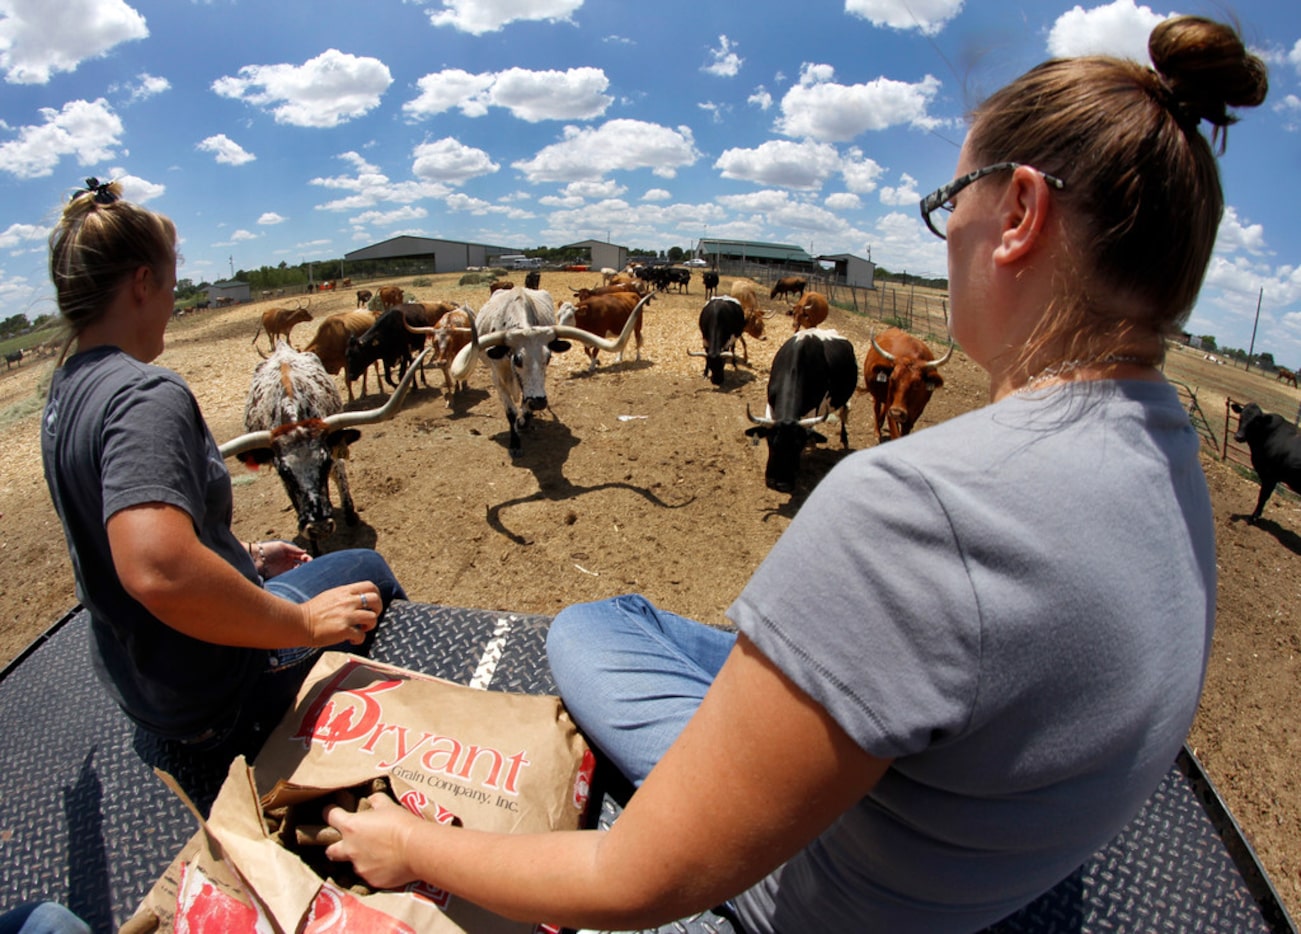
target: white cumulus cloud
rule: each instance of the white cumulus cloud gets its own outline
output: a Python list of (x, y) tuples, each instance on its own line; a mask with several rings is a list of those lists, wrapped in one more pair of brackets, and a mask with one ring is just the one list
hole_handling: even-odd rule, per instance
[(350, 192), (346, 196), (318, 206), (317, 210), (340, 211), (360, 210), (384, 203), (410, 204), (420, 200), (444, 198), (453, 191), (445, 183), (420, 180), (393, 182), (376, 166), (366, 161), (360, 154), (350, 151), (338, 156), (352, 167), (353, 174), (309, 179), (309, 184), (329, 189)]
[(91, 102), (80, 100), (69, 101), (59, 110), (44, 107), (39, 111), (44, 123), (19, 128), (17, 138), (0, 144), (0, 169), (23, 179), (49, 176), (64, 156), (74, 156), (80, 165), (87, 166), (114, 157), (124, 128), (121, 120), (105, 100), (101, 98)]
[(48, 228), (27, 224), (16, 223), (0, 233), (0, 248), (9, 249), (25, 245), (30, 243), (44, 241), (49, 233)]
[(940, 122), (927, 114), (927, 108), (940, 88), (940, 81), (929, 74), (917, 83), (900, 82), (882, 77), (863, 84), (845, 85), (834, 82), (832, 68), (826, 65), (804, 64), (798, 83), (785, 94), (781, 103), (782, 116), (776, 121), (776, 129), (785, 135), (827, 141), (847, 141), (864, 132), (903, 125), (924, 129), (934, 128)]
[(372, 225), (389, 226), (400, 223), (405, 223), (427, 217), (429, 211), (420, 207), (408, 206), (385, 212), (377, 211), (368, 211), (350, 219), (350, 223), (354, 225)]
[(584, 0), (443, 0), (443, 9), (430, 12), (430, 22), (436, 26), (448, 26), (475, 35), (498, 31), (508, 24), (518, 21), (569, 21), (573, 13), (582, 6)]
[(702, 67), (702, 71), (720, 77), (734, 77), (739, 71), (744, 60), (735, 52), (735, 44), (725, 35), (719, 35), (719, 47), (710, 50), (710, 63)]
[(265, 212), (258, 218), (257, 222), (259, 225), (270, 226), (279, 224), (284, 222), (288, 219), (275, 212)]
[(379, 105), (381, 97), (393, 80), (389, 69), (378, 59), (353, 55), (330, 49), (299, 66), (286, 64), (243, 66), (238, 77), (225, 76), (213, 82), (212, 90), (221, 96), (243, 101), (270, 111), (278, 123), (307, 127), (334, 127), (365, 114)]
[(715, 164), (723, 177), (795, 189), (814, 190), (820, 188), (827, 179), (841, 168), (841, 158), (835, 147), (824, 143), (772, 140), (750, 149), (735, 148), (724, 151)]
[(845, 0), (845, 12), (866, 19), (875, 26), (904, 30), (915, 29), (925, 35), (934, 35), (940, 32), (946, 24), (960, 12), (963, 6), (963, 0)]
[(1281, 115), (1283, 128), (1291, 133), (1301, 130), (1301, 98), (1294, 94), (1288, 94), (1282, 100), (1275, 104), (1273, 108), (1276, 113)]
[(200, 151), (213, 153), (217, 163), (236, 166), (243, 165), (256, 160), (256, 156), (248, 152), (224, 134), (219, 134), (205, 138), (195, 146)]
[(900, 179), (900, 184), (896, 187), (885, 186), (880, 189), (880, 203), (890, 206), (901, 207), (915, 205), (920, 201), (921, 196), (917, 189), (917, 180), (906, 173), (902, 173)]
[(450, 69), (424, 76), (417, 81), (420, 95), (402, 106), (409, 119), (418, 120), (456, 108), (469, 117), (484, 116), (492, 106), (508, 109), (515, 117), (528, 121), (589, 119), (602, 115), (614, 99), (604, 93), (610, 84), (601, 68), (582, 67), (561, 71), (534, 71), (514, 67), (503, 72), (472, 74), (460, 69)]
[(512, 163), (530, 182), (573, 181), (598, 178), (612, 171), (648, 168), (660, 177), (674, 178), (678, 168), (692, 164), (700, 157), (691, 129), (685, 126), (673, 128), (634, 119), (615, 119), (595, 128), (565, 127), (563, 140), (543, 148), (533, 158)]
[(114, 85), (108, 89), (112, 92), (122, 92), (126, 94), (129, 103), (135, 103), (158, 95), (170, 89), (172, 85), (166, 78), (145, 73), (140, 73), (134, 83)]
[(1149, 35), (1154, 27), (1172, 14), (1155, 12), (1147, 6), (1138, 6), (1131, 0), (1115, 0), (1111, 3), (1088, 10), (1076, 6), (1059, 17), (1049, 32), (1047, 48), (1051, 57), (1071, 57), (1094, 54), (1102, 54), (1128, 58), (1144, 63), (1150, 61), (1147, 49)]
[(0, 0), (0, 70), (4, 70), (6, 82), (17, 84), (46, 84), (54, 73), (74, 71), (81, 62), (104, 54), (122, 42), (146, 38), (149, 33), (144, 17), (122, 0), (62, 0), (54, 4), (46, 0)]
[(764, 111), (769, 110), (773, 104), (773, 97), (763, 86), (759, 86), (747, 99), (747, 103), (757, 106)]
[(859, 210), (862, 206), (862, 202), (858, 195), (846, 192), (832, 194), (823, 201), (827, 208), (838, 211), (853, 210)]
[(443, 182), (455, 185), (476, 177), (497, 172), (500, 166), (492, 161), (488, 153), (479, 149), (467, 146), (449, 137), (433, 142), (419, 144), (413, 151), (413, 172), (417, 178), (426, 181)]

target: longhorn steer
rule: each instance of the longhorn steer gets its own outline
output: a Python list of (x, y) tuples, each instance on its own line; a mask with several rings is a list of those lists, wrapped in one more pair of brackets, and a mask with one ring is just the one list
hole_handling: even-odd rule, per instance
[(450, 408), (455, 394), (466, 386), (466, 379), (453, 380), (450, 373), (452, 362), (461, 349), (470, 343), (471, 325), (473, 316), (469, 309), (463, 306), (448, 311), (439, 317), (432, 327), (413, 325), (409, 318), (404, 321), (405, 329), (423, 337), (432, 336), (434, 344), (434, 363), (442, 370), (445, 380), (444, 393), (446, 406)]
[[(349, 384), (358, 378), (362, 378), (362, 396), (366, 394), (367, 367), (378, 361), (384, 365), (384, 380), (391, 386), (395, 385), (391, 369), (396, 363), (399, 368), (399, 378), (405, 375), (413, 354), (423, 349), (425, 342), (423, 334), (409, 332), (405, 325), (406, 321), (423, 326), (431, 325), (452, 306), (445, 303), (404, 303), (383, 312), (365, 332), (349, 337), (345, 354), (345, 377)], [(428, 386), (422, 367), (421, 380)], [(383, 386), (380, 382), (379, 391), (383, 394)]]
[(223, 457), (237, 456), (251, 469), (273, 461), (297, 514), (299, 533), (307, 538), (313, 555), (319, 552), (319, 541), (335, 531), (334, 512), (329, 493), (329, 478), (333, 476), (346, 521), (351, 525), (358, 521), (342, 460), (349, 445), (361, 437), (356, 427), (389, 418), (398, 410), (414, 375), (414, 366), (383, 408), (362, 412), (341, 412), (342, 402), (336, 384), (315, 354), (295, 351), (281, 339), (270, 357), (258, 364), (253, 375), (245, 410), (246, 433), (224, 444), (220, 448)]
[(1296, 428), (1279, 414), (1265, 414), (1258, 404), (1253, 402), (1245, 405), (1231, 403), (1232, 410), (1239, 414), (1239, 424), (1234, 436), (1236, 442), (1249, 444), (1252, 466), (1259, 478), (1260, 490), (1256, 506), (1249, 520), (1253, 524), (1261, 518), (1264, 506), (1275, 488), (1281, 482), (1301, 494), (1301, 438)]
[(720, 281), (719, 274), (716, 270), (709, 270), (702, 273), (702, 279), (705, 289), (705, 298), (708, 300), (714, 297)]
[(552, 297), (545, 291), (518, 288), (493, 293), (471, 324), (471, 342), (457, 354), (450, 372), (452, 381), (463, 381), (480, 355), (490, 367), (493, 384), (505, 409), (510, 431), (509, 451), (513, 457), (521, 453), (519, 430), (528, 424), (534, 412), (545, 410), (548, 405), (545, 382), (546, 368), (553, 353), (566, 351), (571, 346), (567, 338), (614, 353), (620, 352), (631, 335), (645, 300), (637, 306), (616, 341), (609, 341), (572, 326), (558, 325)]
[[(304, 350), (318, 356), (326, 372), (333, 375), (345, 369), (347, 351), (350, 338), (364, 334), (376, 321), (375, 316), (368, 311), (346, 311), (330, 315), (323, 319), (314, 337)], [(349, 402), (353, 400), (352, 386), (345, 373), (345, 380)]]
[(817, 327), (825, 321), (829, 313), (829, 304), (825, 295), (817, 292), (808, 292), (799, 299), (792, 311), (793, 321), (793, 330), (798, 331), (804, 328), (812, 328)]
[(738, 299), (730, 296), (722, 296), (709, 300), (702, 308), (698, 320), (704, 351), (688, 351), (688, 355), (704, 357), (705, 361), (704, 375), (708, 376), (714, 386), (723, 386), (726, 362), (729, 358), (736, 369), (735, 343), (739, 339), (745, 344), (742, 335), (746, 325), (746, 313), (742, 304)]
[(801, 277), (780, 277), (773, 286), (770, 293), (770, 299), (792, 295), (802, 298), (808, 281)]
[[(561, 320), (561, 324), (571, 324), (600, 338), (620, 333), (635, 309), (639, 309), (650, 297), (642, 298), (636, 291), (616, 290), (605, 294), (580, 296), (576, 306), (567, 304), (561, 308), (574, 308), (573, 321)], [(635, 339), (636, 357), (639, 361), (643, 342), (641, 330), (642, 318), (639, 314), (633, 326)], [(589, 345), (584, 349), (590, 359), (589, 372), (596, 370), (599, 348)], [(617, 359), (623, 360), (621, 351)]]
[(756, 440), (761, 437), (767, 438), (769, 452), (765, 472), (765, 484), (776, 492), (787, 493), (794, 489), (801, 452), (811, 442), (825, 442), (826, 438), (812, 429), (815, 425), (827, 419), (834, 410), (839, 414), (841, 447), (848, 448), (847, 427), (848, 403), (858, 380), (857, 360), (851, 342), (832, 330), (812, 329), (799, 332), (785, 342), (773, 358), (767, 390), (768, 407), (764, 418), (755, 417), (746, 407), (747, 418), (755, 425), (745, 433)]
[(950, 359), (953, 349), (952, 344), (942, 357), (937, 360), (927, 345), (898, 328), (888, 328), (878, 337), (870, 335), (871, 347), (865, 357), (863, 367), (865, 391), (872, 395), (878, 443), (885, 439), (881, 428), (888, 424), (890, 440), (908, 435), (921, 416), (933, 392), (942, 386), (944, 381), (937, 369)]
[(264, 329), (268, 335), (270, 348), (274, 349), (277, 340), (283, 338), (292, 347), (289, 334), (297, 324), (313, 320), (307, 306), (300, 305), (293, 308), (275, 307), (263, 310), (258, 328), (252, 342), (257, 349), (257, 340)]
[(403, 303), (404, 299), (404, 294), (402, 288), (389, 286), (391, 287), (383, 287), (378, 290), (378, 294), (382, 307), (386, 310), (389, 308)]

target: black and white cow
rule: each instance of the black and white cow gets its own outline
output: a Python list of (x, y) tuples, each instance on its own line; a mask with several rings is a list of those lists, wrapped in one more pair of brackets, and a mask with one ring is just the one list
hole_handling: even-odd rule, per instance
[(688, 356), (700, 356), (705, 358), (704, 375), (708, 376), (713, 386), (723, 385), (726, 361), (730, 359), (736, 369), (735, 343), (739, 339), (744, 343), (742, 335), (746, 322), (745, 310), (741, 302), (730, 296), (719, 296), (707, 302), (701, 310), (698, 321), (704, 349), (700, 351), (688, 351)]
[(858, 367), (851, 341), (828, 329), (811, 329), (798, 332), (784, 343), (773, 358), (767, 390), (768, 407), (764, 418), (754, 417), (747, 404), (746, 416), (755, 426), (745, 432), (756, 441), (761, 437), (767, 438), (769, 452), (765, 473), (766, 486), (778, 492), (787, 493), (794, 489), (801, 453), (809, 442), (825, 442), (826, 438), (814, 431), (813, 426), (827, 419), (834, 410), (839, 416), (841, 446), (848, 448), (847, 428), (848, 402), (854, 392), (858, 377)]
[(552, 354), (567, 351), (573, 339), (600, 350), (619, 354), (633, 332), (647, 298), (637, 304), (618, 338), (612, 341), (572, 326), (558, 324), (552, 295), (543, 290), (515, 288), (494, 292), (471, 321), (471, 342), (458, 353), (452, 365), (450, 376), (454, 382), (464, 381), (480, 355), (490, 367), (494, 387), (505, 409), (510, 431), (509, 451), (513, 458), (521, 453), (519, 430), (527, 426), (533, 413), (547, 409), (546, 370)]
[(251, 469), (273, 461), (297, 514), (299, 533), (307, 538), (313, 555), (319, 552), (319, 540), (332, 534), (336, 525), (327, 482), (333, 476), (346, 521), (352, 526), (358, 521), (342, 460), (349, 445), (360, 438), (357, 426), (385, 420), (395, 415), (418, 368), (413, 364), (384, 407), (362, 412), (342, 412), (342, 401), (336, 383), (315, 354), (295, 351), (282, 339), (277, 342), (275, 351), (255, 368), (246, 404), (244, 421), (248, 432), (221, 445), (222, 457), (238, 457)]
[(1240, 415), (1238, 428), (1234, 436), (1236, 442), (1249, 444), (1252, 466), (1260, 480), (1260, 493), (1250, 520), (1253, 524), (1261, 517), (1265, 504), (1275, 488), (1281, 482), (1301, 494), (1301, 438), (1296, 428), (1280, 415), (1265, 413), (1255, 402), (1244, 405), (1232, 403), (1232, 410)]

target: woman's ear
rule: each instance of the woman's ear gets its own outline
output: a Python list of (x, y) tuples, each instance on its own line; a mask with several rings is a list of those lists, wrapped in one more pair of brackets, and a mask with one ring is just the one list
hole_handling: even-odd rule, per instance
[(994, 253), (994, 261), (999, 264), (1007, 264), (1021, 261), (1039, 245), (1051, 207), (1051, 193), (1048, 185), (1041, 173), (1027, 166), (1018, 166), (1013, 172), (1012, 179), (1005, 191), (998, 208), (1001, 225), (1001, 240)]
[(144, 302), (149, 296), (149, 288), (157, 286), (156, 278), (149, 266), (143, 265), (136, 268), (131, 281), (132, 294), (138, 303)]

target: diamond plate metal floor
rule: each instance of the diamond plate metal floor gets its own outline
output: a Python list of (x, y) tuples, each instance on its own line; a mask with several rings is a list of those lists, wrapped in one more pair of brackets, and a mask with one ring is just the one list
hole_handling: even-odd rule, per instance
[[(145, 760), (159, 762), (206, 808), (226, 774), (225, 764), (180, 758), (158, 744), (138, 740), (130, 724), (100, 688), (91, 670), (87, 615), (75, 610), (0, 676), (0, 911), (30, 900), (59, 900), (85, 919), (95, 932), (111, 932), (124, 922), (195, 827), (185, 807), (156, 779)], [(998, 934), (1134, 931), (1293, 932), (1297, 931), (1243, 837), (1194, 758), (1185, 751), (1137, 818), (1065, 882), (1017, 914), (989, 930)], [(498, 690), (555, 693), (543, 648), (548, 618), (399, 602), (393, 605), (369, 653), (374, 658), (462, 683)], [(708, 913), (661, 928), (661, 934), (737, 931), (727, 918)], [(600, 821), (607, 826), (619, 813), (616, 795), (603, 795)]]

